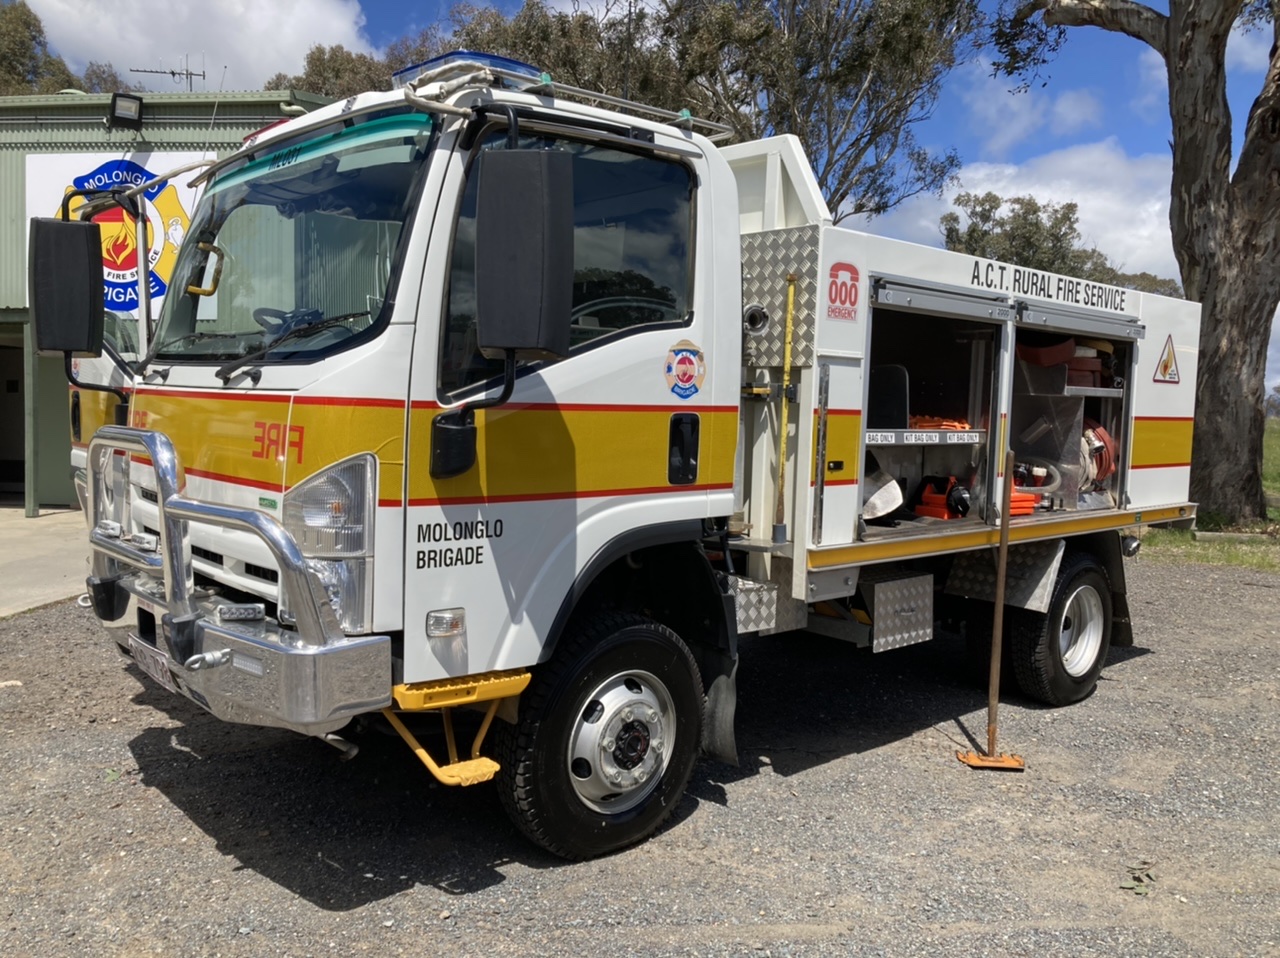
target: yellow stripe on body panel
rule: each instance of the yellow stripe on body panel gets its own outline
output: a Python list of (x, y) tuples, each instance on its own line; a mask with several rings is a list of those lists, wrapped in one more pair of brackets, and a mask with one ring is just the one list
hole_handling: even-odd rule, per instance
[(201, 477), (239, 482), (259, 488), (280, 490), (283, 479), (283, 463), (266, 444), (265, 427), (270, 424), (287, 427), (290, 397), (253, 398), (239, 397), (232, 399), (204, 392), (148, 391), (140, 390), (134, 393), (130, 418), (132, 426), (159, 431), (171, 439), (183, 468)]
[(134, 395), (132, 425), (164, 432), (174, 444), (184, 468), (199, 476), (271, 490), (287, 489), (337, 461), (367, 451), (379, 457), (379, 501), (399, 505), (403, 494), (403, 453), (404, 403), (395, 401), (316, 397), (220, 395), (205, 392), (141, 391)]
[[(807, 564), (810, 569), (820, 569), (964, 551), (995, 545), (999, 542), (999, 529), (993, 526), (963, 531), (883, 540), (824, 550), (809, 550)], [(1011, 520), (1010, 541), (1017, 543), (1099, 531), (1116, 530), (1135, 525), (1156, 523), (1188, 518), (1196, 515), (1193, 504), (1156, 509), (1119, 512), (1114, 510), (1084, 516), (1055, 519), (1033, 517)]]
[[(442, 411), (430, 406), (414, 407), (409, 421), (415, 441), (411, 448), (408, 484), (410, 504), (467, 501), (540, 499), (732, 487), (738, 413), (733, 409), (688, 407), (514, 406), (476, 410), (477, 465), (458, 478), (433, 480), (429, 471), (431, 420)], [(674, 486), (667, 481), (671, 416), (685, 411), (700, 415), (700, 456), (696, 482), (690, 486)]]
[(1163, 466), (1185, 466), (1190, 464), (1194, 422), (1189, 418), (1151, 418), (1139, 417), (1134, 419), (1131, 468), (1147, 468)]
[(291, 450), (285, 461), (286, 488), (290, 488), (329, 465), (360, 453), (371, 452), (378, 458), (378, 499), (382, 505), (400, 505), (404, 494), (404, 446), (405, 404), (364, 404), (336, 399), (317, 402), (301, 397), (294, 402), (289, 422), (293, 435), (301, 440), (300, 453)]

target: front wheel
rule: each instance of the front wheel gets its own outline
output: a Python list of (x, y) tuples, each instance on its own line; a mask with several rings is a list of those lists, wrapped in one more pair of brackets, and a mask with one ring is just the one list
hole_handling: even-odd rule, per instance
[(619, 849), (650, 836), (675, 809), (688, 783), (700, 743), (704, 695), (697, 667), (687, 647), (672, 631), (639, 615), (600, 616), (567, 636), (551, 661), (544, 666), (522, 697), (517, 725), (502, 724), (495, 732), (500, 765), (499, 786), (503, 803), (516, 825), (534, 842), (564, 858), (584, 859)]
[(1062, 706), (1082, 700), (1094, 692), (1109, 650), (1112, 628), (1112, 602), (1110, 585), (1104, 569), (1091, 554), (1070, 552), (1062, 562), (1047, 614), (1022, 612), (1015, 623), (1011, 645), (1018, 684), (1024, 693), (1049, 705)]

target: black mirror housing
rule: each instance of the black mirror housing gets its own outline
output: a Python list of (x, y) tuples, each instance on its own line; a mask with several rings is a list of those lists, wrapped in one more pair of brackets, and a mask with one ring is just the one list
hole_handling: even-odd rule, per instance
[(486, 356), (499, 357), (513, 350), (517, 358), (529, 360), (559, 358), (568, 355), (573, 278), (573, 171), (571, 154), (554, 150), (485, 150), (477, 159), (476, 268), (477, 331), (479, 348)]
[(37, 351), (46, 354), (61, 353), (96, 357), (102, 354), (104, 330), (104, 282), (100, 229), (96, 223), (34, 217), (30, 222), (29, 245), (29, 301)]

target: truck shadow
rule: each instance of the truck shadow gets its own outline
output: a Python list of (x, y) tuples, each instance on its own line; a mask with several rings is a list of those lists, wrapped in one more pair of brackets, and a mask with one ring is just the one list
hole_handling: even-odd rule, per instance
[[(766, 766), (779, 776), (794, 776), (836, 759), (868, 752), (933, 727), (959, 749), (986, 750), (986, 665), (974, 665), (960, 636), (941, 632), (933, 641), (881, 655), (811, 633), (797, 632), (767, 637), (758, 636), (742, 639), (736, 724), (739, 767), (707, 763), (696, 773), (690, 792), (703, 800), (727, 803), (726, 786), (759, 773)], [(1006, 670), (1000, 696), (1003, 707), (1036, 711), (1048, 708), (1018, 692), (1011, 670)], [(1142, 647), (1112, 648), (1108, 660), (1109, 669), (1149, 653)]]
[[(139, 674), (146, 688), (134, 697), (135, 704), (154, 707), (181, 723), (178, 727), (150, 727), (129, 742), (143, 786), (156, 789), (214, 842), (218, 852), (327, 911), (347, 911), (390, 897), (420, 884), (449, 894), (468, 895), (504, 882), (503, 867), (514, 863), (538, 870), (560, 862), (527, 842), (509, 822), (492, 787), (456, 789), (440, 786), (401, 741), (370, 730), (352, 738), (361, 746), (359, 756), (346, 763), (331, 745), (286, 731), (225, 724), (154, 686)], [(428, 750), (444, 754), (443, 738), (415, 726)]]
[[(332, 746), (288, 732), (225, 724), (158, 688), (130, 667), (141, 686), (134, 703), (162, 710), (181, 725), (148, 728), (129, 742), (144, 786), (158, 790), (216, 844), (217, 851), (321, 908), (343, 912), (391, 897), (418, 884), (452, 895), (469, 895), (503, 883), (508, 865), (539, 869), (567, 864), (535, 848), (509, 823), (493, 786), (453, 789), (438, 785), (399, 739), (370, 729), (356, 737), (362, 751), (352, 762), (342, 762)], [(738, 767), (703, 761), (696, 768), (687, 793), (665, 830), (677, 829), (704, 801), (731, 806), (735, 784), (770, 767), (775, 775), (795, 776), (828, 762), (865, 753), (934, 726), (965, 749), (985, 738), (985, 690), (973, 681), (961, 639), (944, 635), (930, 643), (881, 656), (807, 633), (743, 639), (737, 714)], [(437, 722), (414, 727), (433, 754), (444, 753)], [(1111, 665), (1145, 653), (1145, 649), (1113, 650)], [(1013, 709), (1039, 707), (1009, 693), (1001, 696)], [(470, 741), (466, 729), (459, 726), (460, 740)]]

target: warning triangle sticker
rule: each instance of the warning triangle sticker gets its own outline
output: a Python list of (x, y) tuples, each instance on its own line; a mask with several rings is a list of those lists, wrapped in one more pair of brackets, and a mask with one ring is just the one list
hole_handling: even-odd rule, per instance
[(1157, 383), (1169, 383), (1176, 384), (1180, 383), (1180, 376), (1171, 334), (1167, 339), (1154, 373), (1153, 381)]

